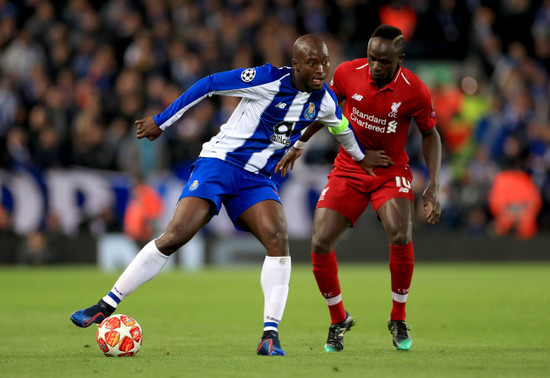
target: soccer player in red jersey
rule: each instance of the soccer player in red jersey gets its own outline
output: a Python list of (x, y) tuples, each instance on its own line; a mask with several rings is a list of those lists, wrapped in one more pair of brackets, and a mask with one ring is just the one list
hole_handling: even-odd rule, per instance
[[(436, 116), (432, 106), (430, 90), (413, 72), (399, 65), (403, 58), (404, 39), (400, 29), (388, 25), (381, 25), (373, 33), (368, 44), (367, 57), (342, 63), (335, 71), (331, 87), (340, 102), (344, 102), (344, 113), (364, 151), (371, 170), (364, 171), (342, 148), (338, 153), (326, 185), (320, 196), (314, 216), (311, 254), (314, 274), (320, 291), (326, 300), (332, 320), (325, 349), (330, 352), (343, 350), (343, 335), (355, 323), (350, 314), (344, 309), (338, 275), (337, 263), (334, 249), (340, 235), (349, 227), (354, 225), (370, 202), (383, 225), (390, 245), (389, 267), (391, 275), (392, 308), (388, 322), (394, 345), (398, 350), (410, 350), (412, 342), (405, 320), (405, 307), (413, 272), (414, 260), (412, 237), (413, 207), (414, 196), (411, 185), (412, 177), (405, 146), (412, 119), (421, 132), (423, 153), (429, 173), (429, 184), (422, 197), (424, 214), (431, 225), (440, 219), (441, 209), (438, 198), (441, 155), (441, 140), (436, 128)], [(299, 141), (280, 161), (276, 169), (284, 175), (300, 155), (305, 142), (321, 127), (313, 123)]]

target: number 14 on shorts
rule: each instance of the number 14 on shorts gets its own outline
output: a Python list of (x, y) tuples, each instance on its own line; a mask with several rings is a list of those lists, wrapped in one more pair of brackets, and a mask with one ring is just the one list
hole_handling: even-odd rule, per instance
[(407, 178), (399, 176), (395, 176), (396, 185), (399, 189), (398, 188), (398, 192), (401, 192), (408, 193), (411, 189), (412, 188), (411, 183)]

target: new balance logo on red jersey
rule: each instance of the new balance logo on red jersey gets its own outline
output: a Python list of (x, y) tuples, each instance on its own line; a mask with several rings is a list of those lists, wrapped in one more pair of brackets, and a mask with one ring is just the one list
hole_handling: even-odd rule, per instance
[(363, 96), (356, 93), (352, 96), (352, 99), (359, 101), (361, 101), (363, 98)]

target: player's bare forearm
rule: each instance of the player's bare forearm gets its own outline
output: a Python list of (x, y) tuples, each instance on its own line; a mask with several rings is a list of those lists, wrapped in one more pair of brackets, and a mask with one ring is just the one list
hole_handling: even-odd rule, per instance
[(324, 124), (318, 121), (314, 122), (308, 126), (303, 134), (299, 139), (300, 141), (305, 142), (306, 142), (315, 134), (322, 128), (324, 127)]
[(429, 184), (422, 197), (424, 211), (427, 221), (432, 224), (436, 223), (439, 219), (441, 215), (441, 207), (439, 201), (439, 181), (441, 161), (441, 139), (435, 127), (431, 129), (422, 131), (422, 141), (423, 155), (426, 162), (429, 174)]
[(275, 173), (281, 172), (281, 177), (285, 177), (288, 171), (288, 169), (293, 170), (294, 164), (297, 159), (301, 156), (303, 150), (292, 147), (288, 150), (283, 157), (278, 163), (275, 168)]
[(159, 127), (154, 121), (153, 117), (149, 117), (142, 119), (134, 121), (137, 128), (137, 138), (139, 139), (146, 138), (152, 141), (156, 139), (161, 135), (163, 130), (159, 128)]

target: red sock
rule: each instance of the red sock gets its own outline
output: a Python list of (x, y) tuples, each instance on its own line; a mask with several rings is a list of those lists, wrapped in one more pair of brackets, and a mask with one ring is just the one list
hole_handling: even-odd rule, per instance
[(390, 316), (391, 320), (405, 320), (406, 314), (405, 308), (408, 294), (412, 278), (414, 266), (414, 258), (413, 243), (411, 242), (404, 246), (398, 246), (390, 245), (390, 256), (389, 267), (391, 275), (391, 282), (392, 300), (393, 304)]
[(334, 250), (328, 254), (315, 254), (311, 251), (313, 271), (318, 286), (321, 293), (327, 302), (331, 318), (331, 323), (333, 324), (341, 322), (345, 320), (346, 316), (341, 296), (341, 291), (338, 276), (338, 271), (337, 262)]

